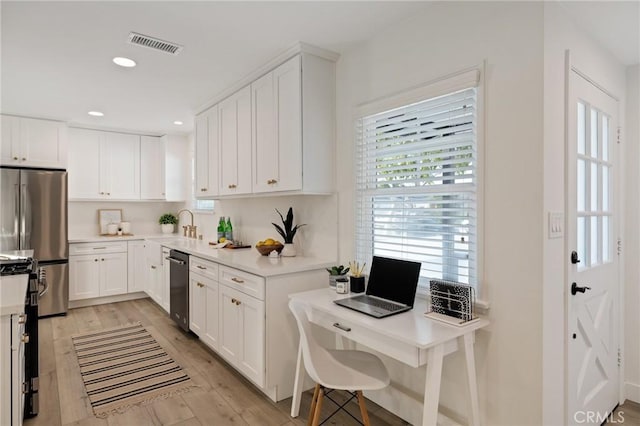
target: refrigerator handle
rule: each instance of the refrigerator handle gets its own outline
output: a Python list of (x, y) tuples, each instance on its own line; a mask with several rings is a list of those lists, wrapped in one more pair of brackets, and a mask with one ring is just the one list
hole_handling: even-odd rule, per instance
[(39, 273), (38, 284), (42, 286), (43, 286), (43, 290), (37, 295), (40, 297), (44, 296), (48, 291), (49, 290), (49, 286), (46, 277), (46, 271), (43, 267), (39, 269)]
[(19, 249), (22, 250), (26, 249), (26, 189), (26, 184), (21, 184), (20, 203), (20, 234), (20, 240)]
[(21, 240), (20, 239), (19, 225), (20, 217), (20, 193), (19, 184), (14, 184), (14, 193), (15, 197), (14, 208), (15, 212), (14, 221), (14, 228), (16, 240), (16, 245), (15, 247), (19, 249)]

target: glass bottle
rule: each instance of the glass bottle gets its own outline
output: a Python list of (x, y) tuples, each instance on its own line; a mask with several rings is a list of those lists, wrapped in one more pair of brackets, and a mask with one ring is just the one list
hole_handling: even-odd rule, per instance
[(225, 236), (227, 240), (233, 241), (233, 230), (231, 222), (230, 217), (228, 217), (226, 222), (225, 231)]
[(220, 243), (223, 237), (224, 238), (225, 236), (225, 220), (224, 216), (221, 216), (219, 222), (217, 229), (217, 242)]

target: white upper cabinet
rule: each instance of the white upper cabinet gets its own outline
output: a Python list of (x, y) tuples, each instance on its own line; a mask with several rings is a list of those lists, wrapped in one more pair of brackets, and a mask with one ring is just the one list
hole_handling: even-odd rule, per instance
[(61, 122), (2, 115), (1, 120), (2, 132), (0, 144), (0, 164), (5, 165), (60, 169), (67, 169), (67, 146), (66, 125)]
[(165, 186), (165, 166), (166, 144), (164, 138), (148, 136), (141, 136), (140, 143), (140, 198), (144, 200), (164, 200), (166, 195)]
[(140, 137), (135, 135), (80, 129), (70, 129), (69, 148), (69, 199), (76, 199), (133, 200), (140, 199)]
[(196, 117), (195, 122), (195, 155), (196, 181), (195, 194), (196, 198), (208, 198), (218, 195), (218, 169), (219, 127), (218, 106), (216, 105)]
[(251, 86), (247, 86), (219, 103), (220, 149), (220, 156), (219, 160), (220, 176), (219, 195), (231, 195), (248, 194), (252, 192), (251, 184), (252, 180), (251, 165)]
[(302, 180), (302, 114), (301, 57), (296, 56), (252, 84), (252, 138), (253, 192), (295, 191), (303, 189)]

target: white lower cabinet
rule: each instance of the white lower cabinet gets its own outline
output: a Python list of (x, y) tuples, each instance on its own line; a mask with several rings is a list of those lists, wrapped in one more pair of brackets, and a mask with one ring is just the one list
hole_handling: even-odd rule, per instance
[(70, 244), (69, 269), (69, 300), (72, 301), (100, 297), (125, 294), (128, 290), (127, 251), (126, 243), (90, 243)]
[(140, 240), (141, 241), (130, 241), (127, 243), (128, 253), (128, 293), (142, 292), (146, 290), (147, 276), (147, 266), (145, 248), (145, 242)]
[(265, 335), (265, 302), (252, 297), (225, 285), (220, 285), (219, 303), (220, 321), (220, 331), (219, 354), (241, 371), (247, 377), (259, 386), (264, 388), (265, 380), (265, 347), (264, 343)]
[(25, 313), (5, 315), (0, 317), (0, 394), (3, 396), (0, 401), (0, 424), (5, 425), (21, 426), (23, 422), (24, 401), (23, 386), (25, 379), (24, 353), (25, 349)]
[(219, 317), (218, 312), (218, 301), (219, 293), (217, 281), (202, 275), (191, 272), (190, 277), (189, 302), (190, 330), (196, 334), (201, 340), (214, 350), (218, 350)]
[(160, 302), (158, 302), (167, 313), (171, 312), (170, 311), (170, 262), (168, 258), (170, 254), (170, 249), (163, 246), (162, 253), (162, 280), (160, 292)]
[(326, 272), (324, 268), (266, 277), (190, 255), (189, 302), (190, 330), (231, 365), (252, 382), (271, 399), (276, 402), (292, 396), (298, 345), (298, 333), (295, 321), (288, 308), (288, 294), (319, 288), (326, 286)]

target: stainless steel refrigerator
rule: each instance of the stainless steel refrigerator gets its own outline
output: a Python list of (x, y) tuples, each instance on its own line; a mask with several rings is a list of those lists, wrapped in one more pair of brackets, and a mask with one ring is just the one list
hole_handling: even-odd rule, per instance
[(66, 313), (68, 306), (68, 289), (69, 281), (68, 258), (67, 172), (59, 170), (25, 169), (2, 167), (0, 171), (0, 251), (34, 249), (34, 257), (38, 262), (38, 274), (42, 285), (39, 302), (39, 317)]

